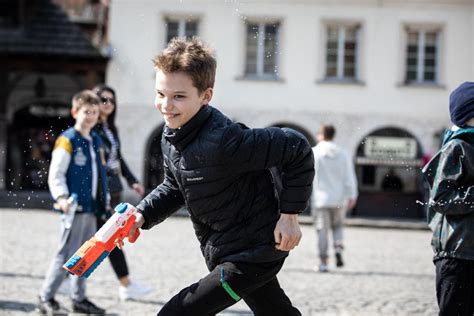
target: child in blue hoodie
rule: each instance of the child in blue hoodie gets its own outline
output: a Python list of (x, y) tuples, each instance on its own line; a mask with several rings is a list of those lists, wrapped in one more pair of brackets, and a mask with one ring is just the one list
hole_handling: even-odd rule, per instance
[(429, 185), (430, 195), (428, 206), (428, 214), (429, 226), (433, 232), (432, 245), (434, 252), (434, 263), (436, 267), (436, 289), (440, 315), (474, 315), (474, 302), (473, 298), (474, 288), (474, 82), (465, 82), (452, 92), (450, 96), (450, 114), (454, 126), (445, 133), (442, 147), (426, 166), (423, 170), (425, 178)]
[[(56, 140), (49, 169), (48, 184), (52, 196), (63, 213), (67, 214), (71, 210), (67, 198), (74, 192), (77, 196), (78, 207), (71, 226), (67, 227), (63, 221), (61, 225), (61, 239), (57, 250), (46, 275), (39, 297), (39, 313), (51, 315), (57, 313), (60, 308), (59, 304), (53, 297), (67, 275), (67, 271), (61, 267), (84, 242), (90, 238), (96, 231), (96, 217), (110, 208), (107, 183), (100, 138), (92, 129), (97, 122), (99, 115), (99, 99), (92, 91), (84, 90), (73, 96), (71, 113), (75, 121), (75, 125), (62, 133)], [(105, 310), (98, 307), (87, 299), (85, 292), (85, 279), (72, 276), (70, 278), (71, 285), (70, 296), (72, 300), (73, 312), (92, 314), (104, 314)]]

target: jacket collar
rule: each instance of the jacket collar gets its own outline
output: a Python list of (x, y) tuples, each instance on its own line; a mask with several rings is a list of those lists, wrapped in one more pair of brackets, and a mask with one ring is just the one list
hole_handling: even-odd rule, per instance
[(450, 141), (454, 139), (460, 139), (465, 141), (471, 144), (474, 144), (474, 127), (454, 128), (454, 127), (451, 129), (446, 129), (444, 134), (443, 141), (443, 145)]
[(186, 124), (181, 127), (177, 129), (172, 129), (166, 126), (165, 127), (163, 133), (166, 140), (168, 141), (179, 150), (182, 150), (192, 141), (211, 114), (212, 110), (212, 107), (208, 105), (202, 107), (196, 115), (189, 120)]

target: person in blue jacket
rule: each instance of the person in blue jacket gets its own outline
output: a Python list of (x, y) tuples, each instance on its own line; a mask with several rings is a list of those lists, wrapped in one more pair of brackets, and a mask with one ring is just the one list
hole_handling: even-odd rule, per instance
[(445, 132), (442, 148), (438, 152), (422, 170), (429, 187), (428, 217), (430, 229), (434, 232), (431, 244), (434, 251), (434, 263), (436, 267), (436, 289), (440, 315), (462, 315), (470, 316), (474, 315), (474, 153), (474, 82), (464, 82), (450, 94), (450, 111), (453, 127)]
[[(62, 212), (68, 213), (71, 205), (67, 201), (68, 197), (74, 193), (77, 195), (78, 206), (70, 229), (61, 221), (61, 240), (48, 270), (39, 295), (39, 311), (44, 314), (55, 314), (60, 308), (59, 303), (55, 300), (54, 296), (59, 287), (68, 274), (62, 266), (86, 240), (93, 236), (97, 229), (96, 218), (110, 209), (107, 182), (100, 137), (91, 130), (97, 122), (99, 115), (99, 99), (91, 90), (84, 90), (73, 96), (71, 113), (75, 121), (75, 125), (65, 131), (57, 138), (52, 154), (48, 177), (48, 183), (51, 194)], [(70, 276), (70, 294), (73, 312), (92, 314), (104, 314), (105, 310), (97, 306), (88, 300), (85, 293), (85, 278)]]

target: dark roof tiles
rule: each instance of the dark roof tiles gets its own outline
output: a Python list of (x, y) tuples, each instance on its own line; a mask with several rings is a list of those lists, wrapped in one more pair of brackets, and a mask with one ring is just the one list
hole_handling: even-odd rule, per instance
[(101, 59), (106, 58), (91, 43), (81, 29), (77, 25), (70, 21), (67, 14), (58, 6), (52, 3), (48, 0), (37, 0), (36, 5), (31, 8), (32, 12), (31, 19), (16, 29), (0, 29), (0, 54), (16, 55), (55, 56)]

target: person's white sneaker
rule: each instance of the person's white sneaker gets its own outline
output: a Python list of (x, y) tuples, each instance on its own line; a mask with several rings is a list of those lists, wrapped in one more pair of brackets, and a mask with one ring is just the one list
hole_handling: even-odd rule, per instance
[(321, 263), (318, 268), (318, 271), (324, 273), (328, 272), (329, 271), (328, 266), (327, 264)]
[(123, 301), (136, 299), (145, 295), (152, 292), (153, 290), (152, 288), (142, 285), (136, 282), (131, 281), (128, 287), (123, 286), (119, 286), (119, 299)]

